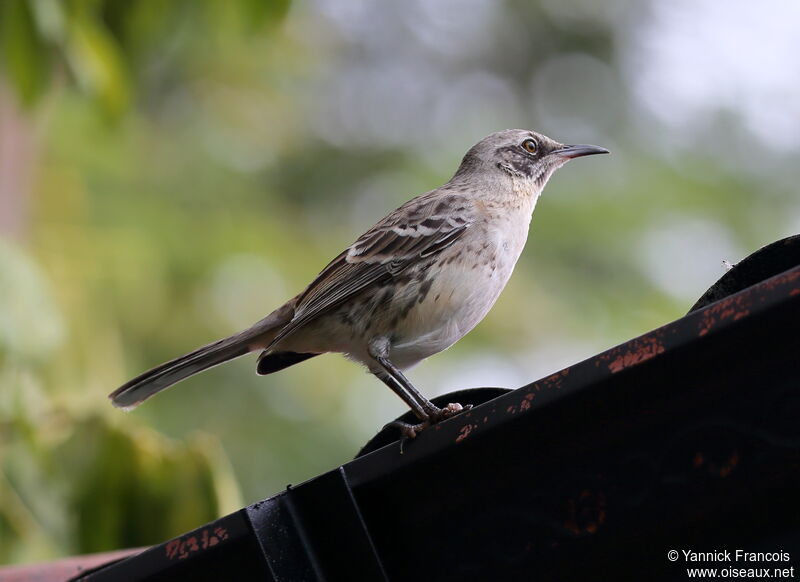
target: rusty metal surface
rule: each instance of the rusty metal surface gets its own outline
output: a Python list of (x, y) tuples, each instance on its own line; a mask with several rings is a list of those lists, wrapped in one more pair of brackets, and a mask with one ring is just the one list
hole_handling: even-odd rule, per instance
[(394, 442), (327, 473), (141, 554), (82, 578), (86, 580), (405, 580), (559, 580), (685, 580), (685, 571), (665, 558), (669, 549), (755, 548), (787, 551), (793, 560), (781, 565), (800, 567), (800, 303), (800, 265), (693, 312), (680, 319), (520, 389), (508, 392), (434, 427), (402, 447)]

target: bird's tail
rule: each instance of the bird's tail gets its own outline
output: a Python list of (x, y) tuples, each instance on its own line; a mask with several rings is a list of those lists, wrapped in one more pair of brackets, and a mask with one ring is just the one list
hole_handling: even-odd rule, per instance
[(250, 328), (232, 336), (217, 341), (162, 364), (132, 379), (108, 395), (114, 406), (125, 409), (134, 408), (150, 397), (182, 380), (205, 370), (264, 347), (291, 318), (294, 311), (289, 302)]

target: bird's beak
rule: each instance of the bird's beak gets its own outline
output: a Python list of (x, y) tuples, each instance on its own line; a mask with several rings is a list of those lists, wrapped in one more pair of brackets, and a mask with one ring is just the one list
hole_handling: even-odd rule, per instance
[(590, 145), (566, 145), (550, 153), (558, 156), (569, 159), (585, 156), (599, 154), (606, 154), (611, 153), (606, 149), (598, 146)]

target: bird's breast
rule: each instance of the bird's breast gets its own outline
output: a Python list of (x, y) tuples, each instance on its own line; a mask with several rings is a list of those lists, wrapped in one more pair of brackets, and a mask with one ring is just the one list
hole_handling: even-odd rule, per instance
[(481, 225), (463, 239), (440, 254), (426, 271), (425, 276), (419, 283), (408, 287), (409, 296), (397, 298), (402, 302), (417, 297), (412, 309), (406, 309), (404, 318), (395, 325), (392, 351), (400, 366), (412, 364), (449, 347), (472, 329), (483, 319), (494, 304), (508, 281), (523, 247), (527, 233), (527, 223), (520, 229), (506, 223), (505, 228)]

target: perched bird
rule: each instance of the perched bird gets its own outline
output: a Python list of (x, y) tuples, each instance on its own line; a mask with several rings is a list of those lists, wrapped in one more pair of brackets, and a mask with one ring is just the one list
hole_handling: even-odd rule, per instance
[(609, 152), (605, 148), (589, 145), (565, 145), (532, 131), (512, 129), (493, 133), (468, 150), (454, 176), (445, 185), (410, 200), (385, 217), (330, 262), (301, 293), (246, 330), (165, 363), (127, 382), (109, 396), (116, 407), (132, 408), (158, 392), (194, 374), (254, 351), (261, 351), (256, 368), (259, 374), (270, 374), (325, 352), (339, 352), (362, 364), (403, 399), (419, 419), (418, 425), (401, 424), (403, 434), (412, 438), (425, 427), (463, 410), (456, 402), (440, 409), (423, 396), (401, 371), (451, 346), (483, 319), (504, 288), (526, 242), (530, 220), (538, 198), (552, 173), (572, 158)]

